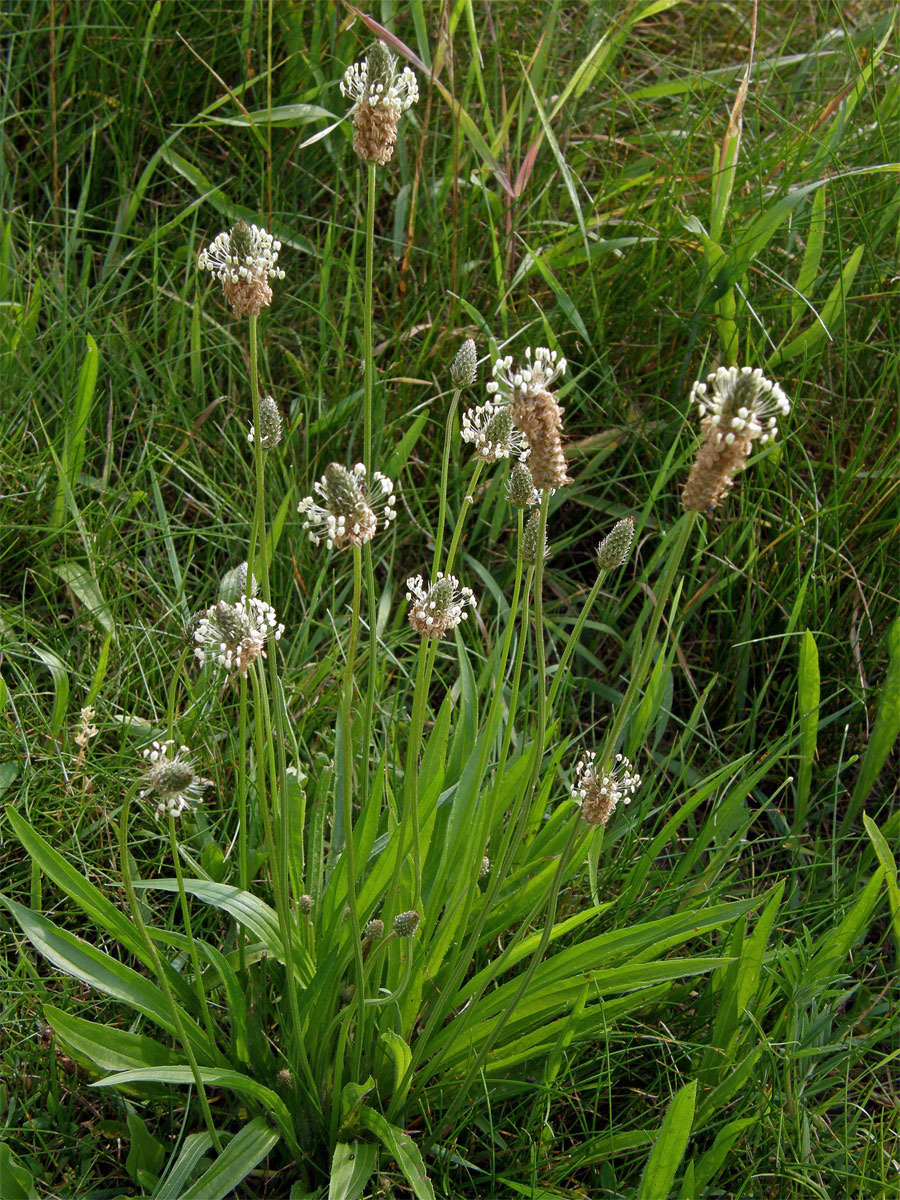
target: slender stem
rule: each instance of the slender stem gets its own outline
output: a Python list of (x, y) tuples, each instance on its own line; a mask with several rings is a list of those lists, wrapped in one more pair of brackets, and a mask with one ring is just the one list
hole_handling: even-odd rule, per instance
[(440, 563), (446, 517), (449, 462), (454, 419), (461, 394), (461, 389), (455, 389), (452, 398), (446, 421), (442, 465), (441, 481), (439, 497), (439, 510), (432, 570), (432, 578), (436, 575)]
[[(247, 685), (246, 676), (241, 674), (239, 685), (239, 730), (237, 784), (237, 802), (239, 826), (238, 833), (239, 863), (239, 886), (243, 892), (249, 888), (247, 786)], [(243, 967), (243, 938), (240, 937), (241, 963)]]
[(293, 961), (293, 937), (285, 887), (280, 876), (280, 857), (276, 852), (275, 834), (267, 793), (266, 766), (274, 783), (275, 767), (271, 731), (271, 723), (264, 671), (258, 659), (250, 671), (254, 699), (257, 796), (268, 848), (276, 910), (285, 961), (285, 976), (291, 1027), (298, 1058), (304, 1074), (310, 1098), (318, 1113), (317, 1092), (304, 1040)]
[(249, 323), (250, 382), (254, 432), (253, 444), (255, 468), (256, 492), (248, 562), (247, 583), (247, 596), (251, 595), (255, 563), (257, 538), (261, 548), (260, 576), (263, 599), (270, 603), (270, 593), (265, 522), (264, 464), (265, 452), (260, 442), (261, 434), (258, 374), (258, 317), (250, 315)]
[(355, 997), (358, 1011), (356, 1036), (354, 1040), (354, 1067), (358, 1079), (364, 1032), (364, 969), (356, 889), (356, 873), (352, 801), (353, 779), (353, 762), (351, 721), (354, 680), (354, 669), (361, 594), (362, 567), (360, 547), (353, 546), (354, 581), (352, 605), (341, 709), (342, 752), (341, 793), (344, 830), (344, 855), (347, 886), (347, 899), (353, 944), (356, 981)]
[(476, 463), (456, 524), (448, 553), (445, 574), (449, 575), (451, 573), (463, 527), (473, 502), (474, 493), (484, 465), (482, 459), (477, 459)]
[(680, 526), (675, 534), (675, 543), (666, 553), (665, 564), (656, 593), (656, 603), (644, 639), (638, 663), (632, 674), (624, 697), (619, 706), (606, 738), (602, 757), (598, 756), (598, 766), (602, 766), (611, 759), (637, 693), (648, 671), (655, 646), (656, 635), (691, 532), (697, 516), (696, 512), (686, 512), (681, 518)]
[(525, 794), (524, 805), (530, 809), (539, 778), (542, 763), (546, 730), (546, 669), (543, 622), (543, 605), (542, 600), (544, 559), (542, 551), (545, 543), (546, 527), (550, 493), (545, 491), (542, 499), (537, 540), (537, 551), (534, 576), (534, 628), (537, 681), (537, 704), (534, 754), (528, 787)]
[(470, 1063), (462, 1083), (458, 1085), (453, 1103), (443, 1117), (443, 1125), (448, 1127), (467, 1097), (472, 1084), (479, 1075), (491, 1051), (510, 1018), (518, 1008), (549, 945), (553, 931), (562, 881), (570, 863), (580, 834), (584, 832), (581, 822), (577, 819), (573, 822), (566, 845), (559, 859), (550, 891), (546, 915), (544, 919), (541, 939), (531, 958), (515, 994)]
[(418, 909), (421, 902), (421, 891), (422, 875), (418, 802), (418, 776), (419, 758), (426, 713), (428, 688), (425, 675), (431, 675), (428, 669), (432, 643), (423, 638), (420, 644), (417, 659), (416, 683), (413, 698), (413, 710), (404, 771), (403, 795), (404, 799), (398, 856), (398, 864), (401, 859), (405, 842), (405, 831), (408, 826), (411, 830), (412, 838), (414, 883), (412, 907)]
[(365, 254), (364, 335), (364, 460), (367, 476), (371, 476), (373, 457), (373, 404), (374, 382), (374, 348), (373, 325), (374, 306), (373, 293), (375, 207), (376, 195), (376, 163), (367, 163), (367, 210)]
[(601, 569), (585, 603), (572, 629), (559, 661), (550, 690), (548, 698), (548, 710), (551, 714), (565, 675), (566, 668), (574, 648), (577, 644), (588, 615), (595, 602), (603, 580), (607, 572)]
[(204, 1025), (211, 1043), (216, 1044), (215, 1032), (210, 1012), (201, 968), (194, 941), (189, 906), (184, 886), (183, 875), (177, 843), (174, 815), (170, 812), (168, 816), (169, 835), (179, 894), (183, 919), (190, 949), (190, 955), (200, 999)]
[(119, 842), (120, 868), (133, 922), (143, 940), (155, 967), (158, 980), (164, 992), (177, 1031), (190, 1066), (205, 1122), (214, 1147), (218, 1153), (222, 1154), (222, 1146), (213, 1120), (200, 1070), (166, 974), (163, 962), (148, 932), (136, 897), (128, 859), (127, 830), (130, 806), (134, 793), (133, 787), (126, 794), (121, 809), (119, 825)]

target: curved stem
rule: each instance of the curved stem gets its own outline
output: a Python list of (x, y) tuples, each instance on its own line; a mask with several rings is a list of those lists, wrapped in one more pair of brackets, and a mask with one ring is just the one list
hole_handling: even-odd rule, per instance
[(446, 576), (451, 573), (463, 527), (469, 511), (473, 503), (473, 496), (484, 465), (482, 459), (477, 459), (475, 466), (456, 524), (448, 553), (445, 571)]
[(602, 582), (607, 572), (601, 569), (593, 586), (572, 629), (559, 661), (551, 686), (547, 703), (548, 711), (552, 714), (555, 702), (558, 696), (569, 660), (581, 634), (588, 615), (596, 600)]

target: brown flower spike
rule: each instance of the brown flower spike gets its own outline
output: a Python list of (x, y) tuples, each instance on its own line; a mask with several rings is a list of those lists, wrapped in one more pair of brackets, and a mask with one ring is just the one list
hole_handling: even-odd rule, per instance
[(365, 162), (386, 165), (392, 157), (400, 115), (418, 99), (418, 85), (414, 74), (408, 66), (399, 74), (397, 70), (397, 61), (382, 42), (375, 41), (363, 62), (352, 64), (345, 73), (340, 85), (341, 94), (354, 101), (353, 117), (354, 131), (353, 146), (358, 156)]
[(499, 360), (493, 366), (494, 381), (486, 386), (492, 397), (502, 390), (507, 394), (510, 416), (525, 435), (529, 449), (529, 464), (535, 487), (541, 490), (552, 490), (570, 483), (562, 441), (563, 411), (550, 387), (566, 370), (566, 360), (545, 347), (537, 347), (533, 357), (530, 348), (525, 351), (526, 363), (514, 368), (511, 355)]
[(763, 444), (777, 437), (777, 419), (790, 411), (789, 399), (779, 385), (765, 378), (758, 368), (721, 367), (704, 382), (695, 382), (690, 399), (697, 404), (704, 436), (682, 495), (683, 507), (688, 511), (706, 512), (716, 508), (732, 488), (734, 477), (743, 470), (755, 440)]

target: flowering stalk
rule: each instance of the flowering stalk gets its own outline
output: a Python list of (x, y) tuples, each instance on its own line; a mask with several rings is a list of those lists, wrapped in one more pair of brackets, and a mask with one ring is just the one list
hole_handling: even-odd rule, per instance
[(183, 874), (178, 850), (175, 826), (175, 814), (170, 810), (168, 814), (168, 830), (182, 913), (196, 985), (199, 995), (205, 1030), (212, 1045), (216, 1044), (214, 1028), (210, 1013), (202, 972), (193, 936), (189, 905), (184, 887)]
[[(361, 550), (359, 546), (353, 546), (353, 595), (341, 706), (341, 735), (342, 743), (341, 798), (344, 829), (344, 855), (346, 868), (347, 898), (353, 946), (356, 984), (355, 997), (357, 1008), (357, 1029), (354, 1041), (354, 1056), (355, 1078), (359, 1078), (363, 1040), (364, 998), (364, 976), (356, 886), (357, 882), (354, 840), (352, 795), (353, 783), (353, 764), (351, 718), (355, 658), (361, 594)], [(374, 660), (370, 665), (370, 676), (374, 674)]]
[(656, 592), (656, 602), (644, 638), (637, 666), (632, 672), (624, 697), (618, 707), (612, 724), (605, 740), (603, 752), (598, 757), (602, 766), (611, 759), (616, 749), (617, 743), (638, 691), (647, 675), (655, 648), (656, 635), (690, 535), (697, 516), (696, 512), (687, 512), (680, 518), (680, 522), (669, 533), (666, 540), (673, 539), (674, 543), (666, 555), (664, 568)]
[[(373, 405), (374, 383), (373, 291), (376, 188), (376, 171), (374, 162), (368, 162), (367, 167), (367, 214), (366, 218), (364, 304), (363, 308), (364, 326), (364, 452), (363, 459), (367, 472), (371, 474), (373, 463)], [(370, 610), (370, 621), (374, 616)]]
[(432, 569), (432, 575), (436, 575), (440, 565), (446, 516), (449, 467), (449, 461), (455, 416), (463, 388), (474, 382), (476, 373), (476, 355), (475, 344), (471, 339), (467, 339), (456, 356), (451, 367), (451, 381), (453, 385), (453, 394), (446, 419), (439, 499), (439, 509)]
[(630, 548), (634, 525), (633, 518), (629, 517), (617, 523), (612, 532), (602, 541), (598, 550), (598, 571), (596, 580), (568, 638), (555, 673), (548, 699), (548, 708), (551, 714), (565, 675), (565, 671), (574, 648), (579, 642), (581, 633), (588, 615), (594, 604), (602, 583), (607, 574), (623, 564)]
[(447, 575), (451, 573), (464, 523), (473, 504), (473, 497), (484, 463), (482, 459), (477, 459), (468, 488), (459, 513), (448, 553), (447, 560), (444, 570)]

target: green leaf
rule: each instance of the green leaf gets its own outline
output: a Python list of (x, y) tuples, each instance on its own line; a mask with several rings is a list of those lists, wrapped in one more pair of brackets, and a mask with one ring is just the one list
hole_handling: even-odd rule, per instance
[(152, 1182), (156, 1182), (160, 1169), (165, 1158), (165, 1149), (162, 1143), (152, 1136), (143, 1122), (131, 1105), (127, 1105), (126, 1118), (131, 1140), (125, 1165), (128, 1173), (135, 1183), (142, 1184), (148, 1182), (148, 1176), (152, 1176)]
[(811, 208), (810, 220), (804, 255), (796, 285), (797, 296), (792, 300), (791, 311), (791, 322), (798, 322), (807, 306), (804, 301), (816, 280), (824, 246), (825, 223), (825, 191), (821, 190), (815, 193)]
[(687, 1181), (687, 1171), (680, 1194), (680, 1200), (696, 1200), (696, 1197), (705, 1195), (714, 1177), (724, 1164), (735, 1142), (743, 1131), (756, 1123), (756, 1118), (751, 1117), (730, 1121), (718, 1131), (713, 1146), (694, 1163), (688, 1165), (694, 1165), (693, 1186), (687, 1191), (684, 1185)]
[(279, 1142), (279, 1134), (268, 1126), (262, 1117), (254, 1117), (231, 1140), (216, 1160), (192, 1186), (178, 1194), (178, 1200), (222, 1200), (226, 1197), (237, 1194), (237, 1187)]
[[(394, 1090), (391, 1099), (392, 1104), (398, 1107), (402, 1104), (405, 1098), (405, 1090), (401, 1096), (399, 1088), (412, 1059), (412, 1052), (406, 1040), (397, 1033), (389, 1029), (382, 1032), (379, 1037), (379, 1041), (385, 1045), (393, 1060), (394, 1072)], [(408, 1088), (410, 1080), (406, 1083)]]
[(5, 1200), (38, 1200), (38, 1194), (34, 1186), (33, 1176), (15, 1157), (9, 1147), (5, 1142), (0, 1141), (0, 1196)]
[(186, 1136), (176, 1160), (166, 1171), (163, 1177), (154, 1190), (150, 1200), (182, 1200), (188, 1182), (195, 1174), (204, 1157), (212, 1148), (212, 1139), (207, 1131)]
[(637, 1193), (637, 1200), (665, 1200), (670, 1194), (678, 1167), (683, 1157), (691, 1131), (694, 1114), (697, 1086), (697, 1081), (693, 1080), (678, 1091), (670, 1103), (658, 1137), (644, 1170)]
[[(281, 1133), (293, 1153), (303, 1157), (294, 1135), (292, 1118), (283, 1100), (273, 1091), (248, 1076), (226, 1068), (201, 1068), (199, 1072), (201, 1081), (205, 1084), (227, 1089), (255, 1100), (265, 1107), (272, 1115)], [(175, 1085), (193, 1086), (195, 1082), (191, 1066), (173, 1066), (135, 1069), (112, 1074), (92, 1083), (90, 1087), (121, 1087), (133, 1083), (161, 1083)]]
[(375, 1170), (378, 1156), (378, 1148), (375, 1144), (354, 1141), (348, 1143), (340, 1142), (336, 1144), (332, 1159), (329, 1183), (328, 1200), (358, 1200)]
[[(146, 966), (155, 968), (154, 961), (133, 923), (97, 888), (92, 884), (48, 843), (14, 807), (6, 806), (6, 817), (23, 846), (40, 869), (85, 912), (92, 922), (112, 935), (132, 954)], [(191, 988), (177, 972), (167, 968), (167, 976), (173, 989), (184, 1003), (190, 1003), (192, 996)]]
[(798, 678), (798, 694), (800, 737), (800, 754), (795, 807), (794, 832), (798, 837), (802, 831), (808, 807), (812, 773), (812, 766), (816, 748), (820, 698), (820, 678), (818, 652), (814, 635), (807, 629), (801, 642)]
[(52, 738), (58, 737), (66, 716), (69, 694), (69, 676), (64, 664), (53, 651), (37, 646), (33, 646), (34, 652), (49, 670), (53, 681), (54, 691), (54, 701), (50, 721), (50, 733)]
[(114, 636), (115, 630), (113, 619), (106, 601), (102, 595), (98, 584), (90, 572), (82, 563), (72, 560), (53, 567), (54, 571), (87, 609), (90, 614), (107, 633)]
[(102, 1070), (113, 1071), (168, 1065), (182, 1065), (183, 1059), (154, 1039), (105, 1024), (70, 1015), (50, 1004), (44, 1004), (43, 1009), (48, 1024), (70, 1055), (77, 1060), (86, 1060)]
[(889, 662), (879, 702), (877, 716), (848, 808), (841, 825), (840, 832), (845, 831), (870, 793), (900, 733), (900, 617), (891, 626), (888, 635)]
[[(81, 939), (57, 927), (47, 919), (0, 894), (0, 900), (12, 913), (27, 937), (39, 952), (59, 969), (101, 992), (123, 1001), (177, 1037), (179, 1033), (164, 993), (150, 981)], [(215, 1053), (203, 1032), (186, 1012), (181, 1011), (181, 1020), (198, 1060), (205, 1063), (214, 1059)]]
[[(257, 936), (267, 949), (279, 962), (284, 963), (284, 951), (277, 916), (273, 909), (257, 897), (234, 886), (203, 880), (186, 878), (183, 883), (185, 891), (203, 902), (227, 912)], [(314, 967), (307, 951), (295, 944), (293, 948), (295, 966), (304, 985), (308, 986), (314, 975)], [(173, 892), (178, 892), (178, 881), (174, 879), (136, 881), (135, 887)]]
[(776, 367), (808, 351), (817, 344), (825, 339), (834, 340), (835, 327), (843, 318), (846, 297), (852, 285), (865, 249), (865, 245), (860, 245), (853, 252), (843, 267), (840, 279), (834, 286), (813, 323), (794, 338), (785, 346), (775, 351), (766, 362), (767, 369)]
[(868, 815), (863, 813), (863, 823), (885, 875), (892, 918), (892, 929), (898, 953), (900, 955), (900, 889), (898, 889), (898, 871), (896, 862), (885, 837)]
[(316, 105), (301, 103), (295, 103), (249, 112), (246, 116), (242, 115), (234, 117), (208, 117), (209, 123), (239, 127), (246, 127), (252, 124), (264, 127), (270, 125), (274, 126), (297, 127), (318, 119), (337, 120), (336, 116), (328, 110)]
[(427, 1177), (423, 1161), (418, 1148), (406, 1132), (390, 1123), (379, 1113), (365, 1106), (360, 1113), (360, 1123), (376, 1135), (396, 1161), (407, 1182), (418, 1200), (435, 1200), (435, 1195), (431, 1184)]
[(66, 429), (63, 451), (60, 464), (61, 476), (51, 519), (51, 528), (58, 529), (62, 523), (66, 502), (66, 489), (63, 482), (64, 477), (70, 490), (74, 492), (84, 457), (87, 424), (93, 403), (98, 370), (99, 354), (97, 344), (89, 333), (86, 338), (86, 349), (77, 380), (74, 402), (69, 409), (69, 423)]

